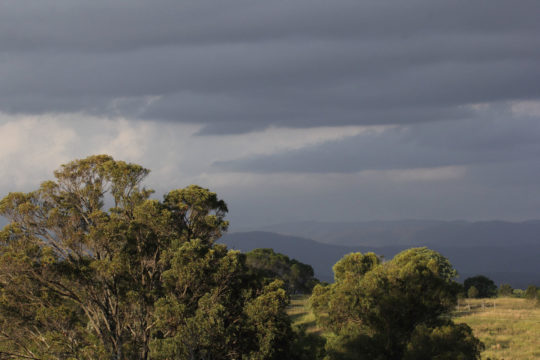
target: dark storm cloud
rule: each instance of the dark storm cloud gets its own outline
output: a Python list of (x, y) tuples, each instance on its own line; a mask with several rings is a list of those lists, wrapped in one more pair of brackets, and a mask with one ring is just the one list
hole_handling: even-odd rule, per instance
[(238, 1), (97, 1), (55, 0), (27, 1), (11, 0), (0, 3), (0, 111), (18, 113), (62, 112), (83, 111), (107, 115), (124, 115), (205, 124), (204, 133), (225, 133), (244, 132), (273, 125), (295, 127), (359, 124), (404, 124), (468, 118), (472, 115), (462, 106), (466, 104), (540, 98), (540, 3), (536, 1), (456, 1), (419, 1), (397, 2), (365, 1), (274, 1), (270, 2)]
[(505, 165), (508, 169), (506, 177), (498, 176), (496, 182), (508, 182), (511, 177), (516, 184), (520, 173), (529, 181), (537, 181), (540, 173), (523, 170), (527, 167), (536, 169), (540, 153), (540, 122), (538, 116), (516, 116), (502, 106), (498, 106), (493, 109), (485, 109), (475, 118), (437, 123), (418, 124), (388, 129), (382, 132), (369, 132), (339, 140), (276, 154), (215, 163), (215, 167), (232, 171), (246, 171), (268, 173), (277, 172), (306, 173), (350, 173), (365, 170), (383, 170), (425, 168), (452, 166), (521, 162), (528, 166)]

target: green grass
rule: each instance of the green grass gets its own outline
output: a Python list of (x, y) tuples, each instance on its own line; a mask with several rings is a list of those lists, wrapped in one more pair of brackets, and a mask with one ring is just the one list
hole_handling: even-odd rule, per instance
[[(498, 298), (496, 299), (468, 299), (460, 301), (460, 305), (453, 314), (454, 321), (468, 324), (473, 330), (475, 335), (485, 344), (486, 348), (482, 355), (482, 359), (501, 360), (527, 360), (540, 359), (540, 308), (536, 307), (534, 302), (523, 299), (511, 298)], [(293, 322), (293, 326), (305, 326), (309, 333), (322, 334), (322, 329), (316, 325), (315, 317), (309, 309), (308, 296), (296, 296), (292, 298), (288, 313)]]

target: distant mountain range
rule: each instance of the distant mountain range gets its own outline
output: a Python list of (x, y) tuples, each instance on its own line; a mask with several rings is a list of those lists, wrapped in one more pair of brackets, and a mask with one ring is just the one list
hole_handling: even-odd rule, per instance
[(408, 220), (395, 221), (343, 222), (296, 222), (272, 225), (263, 227), (258, 230), (313, 239), (322, 243), (345, 245), (391, 246), (400, 245), (433, 244), (439, 246), (489, 246), (540, 245), (540, 220), (533, 220), (521, 222), (491, 221), (470, 222), (466, 221), (409, 220)]
[[(332, 266), (345, 254), (358, 251), (363, 252), (372, 251), (372, 248), (359, 246), (355, 247), (325, 244), (301, 237), (290, 236), (267, 232), (249, 232), (233, 233), (227, 234), (220, 239), (220, 242), (224, 243), (230, 248), (247, 252), (257, 248), (272, 248), (274, 251), (285, 254), (290, 257), (310, 265), (314, 268), (315, 274), (319, 279), (330, 282), (333, 280)], [(384, 249), (386, 254), (392, 254), (398, 252), (400, 247)], [(378, 254), (384, 254), (380, 250)]]
[(372, 251), (390, 259), (397, 253), (407, 248), (418, 246), (426, 246), (440, 252), (449, 259), (459, 272), (461, 281), (470, 276), (482, 274), (492, 278), (497, 284), (508, 283), (517, 288), (523, 288), (531, 284), (540, 285), (540, 221), (531, 221), (516, 223), (499, 221), (481, 222), (455, 222), (406, 220), (385, 222), (341, 223), (306, 222), (275, 225), (263, 228), (270, 231), (258, 231), (229, 233), (220, 240), (231, 248), (247, 251), (257, 248), (267, 247), (313, 266), (317, 276), (323, 281), (333, 281), (331, 266), (345, 254), (357, 251), (363, 252)]

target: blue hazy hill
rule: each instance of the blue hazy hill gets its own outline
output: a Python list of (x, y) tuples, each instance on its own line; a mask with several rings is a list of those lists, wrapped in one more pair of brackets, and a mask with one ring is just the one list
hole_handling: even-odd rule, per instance
[(325, 281), (333, 281), (332, 266), (344, 255), (351, 252), (367, 252), (372, 251), (389, 259), (399, 252), (412, 246), (427, 246), (440, 252), (450, 260), (460, 274), (459, 280), (463, 281), (467, 277), (479, 274), (485, 275), (493, 279), (497, 284), (508, 283), (517, 288), (523, 288), (530, 284), (540, 284), (540, 268), (538, 261), (540, 257), (540, 243), (531, 243), (527, 240), (523, 242), (518, 238), (504, 246), (486, 245), (481, 242), (477, 244), (456, 242), (456, 244), (435, 241), (422, 243), (388, 245), (384, 246), (328, 244), (298, 236), (293, 236), (261, 231), (228, 233), (219, 241), (231, 248), (246, 252), (256, 248), (272, 248), (276, 251), (305, 263), (312, 265), (318, 278)]

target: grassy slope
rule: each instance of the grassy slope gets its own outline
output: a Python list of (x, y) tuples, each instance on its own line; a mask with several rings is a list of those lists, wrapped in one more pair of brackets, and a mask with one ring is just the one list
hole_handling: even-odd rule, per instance
[[(485, 300), (477, 299), (469, 299), (461, 301), (461, 306), (456, 310), (454, 318), (455, 322), (463, 322), (472, 327), (475, 334), (486, 345), (486, 349), (482, 355), (482, 359), (503, 360), (525, 360), (540, 359), (540, 308), (536, 307), (534, 303), (523, 299), (507, 298)], [(308, 297), (294, 297), (288, 310), (294, 325), (306, 326), (308, 332), (321, 334), (321, 329), (317, 327), (314, 316), (309, 309), (307, 301)]]

